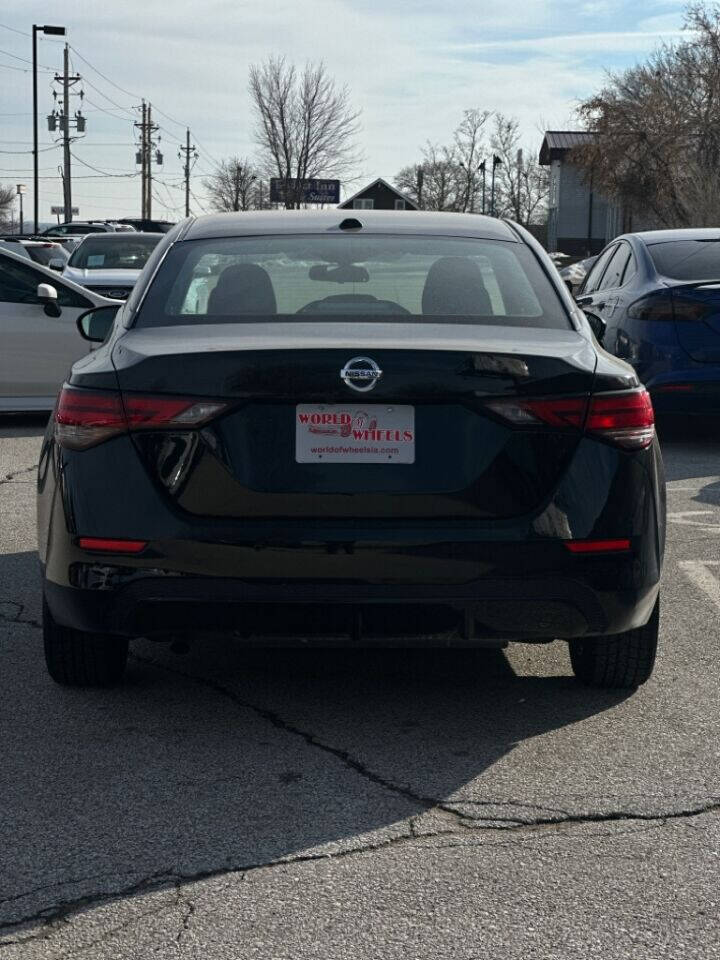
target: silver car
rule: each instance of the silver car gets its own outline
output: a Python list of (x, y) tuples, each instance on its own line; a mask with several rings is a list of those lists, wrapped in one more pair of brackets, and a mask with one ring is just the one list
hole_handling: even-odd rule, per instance
[(81, 338), (76, 325), (79, 315), (92, 307), (115, 302), (85, 289), (60, 277), (53, 271), (34, 263), (4, 247), (0, 247), (0, 412), (24, 412), (52, 410), (56, 395), (72, 363), (88, 351), (88, 343)]
[(158, 242), (165, 236), (161, 233), (138, 233), (133, 231), (128, 233), (113, 233), (93, 234), (86, 236), (72, 254), (63, 271), (63, 276), (101, 295), (115, 299), (126, 299), (138, 278), (143, 267)]

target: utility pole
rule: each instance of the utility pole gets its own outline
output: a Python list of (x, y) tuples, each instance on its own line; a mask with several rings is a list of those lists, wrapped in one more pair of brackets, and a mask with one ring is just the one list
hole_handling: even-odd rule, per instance
[(40, 25), (33, 24), (32, 31), (32, 60), (33, 82), (33, 197), (34, 231), (37, 235), (39, 228), (39, 181), (38, 158), (38, 124), (37, 55), (37, 33), (41, 32), (47, 35), (64, 36), (66, 32), (65, 27), (60, 26)]
[(147, 109), (147, 132), (146, 147), (147, 151), (146, 172), (146, 215), (147, 219), (151, 219), (152, 215), (152, 131), (151, 106), (148, 102)]
[(66, 223), (71, 222), (72, 218), (71, 172), (69, 111), (70, 97), (69, 54), (69, 47), (66, 42), (64, 49), (63, 101), (64, 122), (63, 126), (64, 184), (64, 217)]
[(491, 189), (491, 203), (490, 216), (495, 216), (495, 190), (496, 168), (497, 166), (502, 165), (502, 161), (500, 157), (496, 155), (493, 155), (492, 162)]
[(146, 180), (147, 158), (146, 136), (147, 126), (147, 108), (144, 99), (142, 101), (142, 119), (140, 124), (135, 123), (135, 126), (140, 128), (141, 139), (140, 144), (139, 159), (141, 167), (141, 218), (146, 218)]
[[(62, 75), (55, 75), (54, 82), (62, 84), (61, 110), (54, 109), (48, 116), (48, 130), (53, 133), (59, 128), (62, 135), (63, 149), (63, 165), (62, 170), (64, 209), (65, 222), (72, 222), (71, 163), (70, 149), (71, 141), (71, 128), (73, 124), (78, 134), (83, 134), (86, 129), (86, 120), (79, 109), (71, 119), (71, 101), (72, 89), (82, 78), (78, 75), (71, 75), (69, 61), (69, 47), (66, 42), (64, 50), (64, 63)], [(82, 102), (85, 93), (81, 90), (77, 94)], [(53, 95), (57, 105), (58, 95), (54, 90)]]
[[(185, 202), (185, 217), (190, 216), (190, 173), (193, 165), (198, 156), (195, 146), (190, 144), (190, 130), (186, 128), (186, 142), (185, 146), (180, 146), (178, 153), (178, 157), (182, 160), (184, 155)], [(192, 156), (193, 164), (191, 164), (191, 154)]]

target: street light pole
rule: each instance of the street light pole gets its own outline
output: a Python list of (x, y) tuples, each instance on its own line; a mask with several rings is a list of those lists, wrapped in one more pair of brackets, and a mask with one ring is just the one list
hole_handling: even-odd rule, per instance
[(491, 189), (491, 208), (490, 215), (494, 217), (495, 215), (495, 189), (496, 167), (502, 164), (501, 158), (494, 154), (492, 160)]
[(19, 198), (19, 231), (20, 235), (24, 235), (24, 220), (23, 197), (27, 189), (25, 184), (16, 184), (16, 191)]
[(37, 81), (37, 33), (41, 32), (46, 35), (65, 36), (65, 27), (55, 26), (44, 26), (32, 24), (32, 59), (33, 81), (33, 197), (34, 219), (34, 232), (37, 233), (39, 229), (39, 186), (38, 153), (38, 104)]
[(480, 163), (479, 169), (482, 174), (482, 214), (485, 215), (486, 213), (486, 161), (484, 160)]

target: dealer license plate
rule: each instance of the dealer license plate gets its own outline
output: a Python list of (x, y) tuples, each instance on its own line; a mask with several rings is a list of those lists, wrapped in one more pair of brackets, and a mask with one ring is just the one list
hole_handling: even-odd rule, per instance
[(296, 407), (296, 461), (300, 463), (328, 462), (413, 464), (415, 459), (415, 438), (414, 407), (409, 405), (369, 404), (301, 404)]

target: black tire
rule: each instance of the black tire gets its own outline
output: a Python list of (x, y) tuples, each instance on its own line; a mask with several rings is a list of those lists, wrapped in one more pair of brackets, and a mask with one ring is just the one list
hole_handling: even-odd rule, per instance
[(597, 688), (636, 688), (647, 681), (652, 674), (657, 652), (660, 601), (659, 597), (647, 625), (624, 633), (606, 637), (571, 640), (569, 644), (571, 664), (576, 678), (586, 685)]
[(121, 680), (125, 670), (128, 653), (128, 639), (90, 634), (57, 624), (53, 618), (45, 600), (43, 600), (43, 634), (45, 658), (48, 671), (54, 681), (64, 686), (109, 686)]

